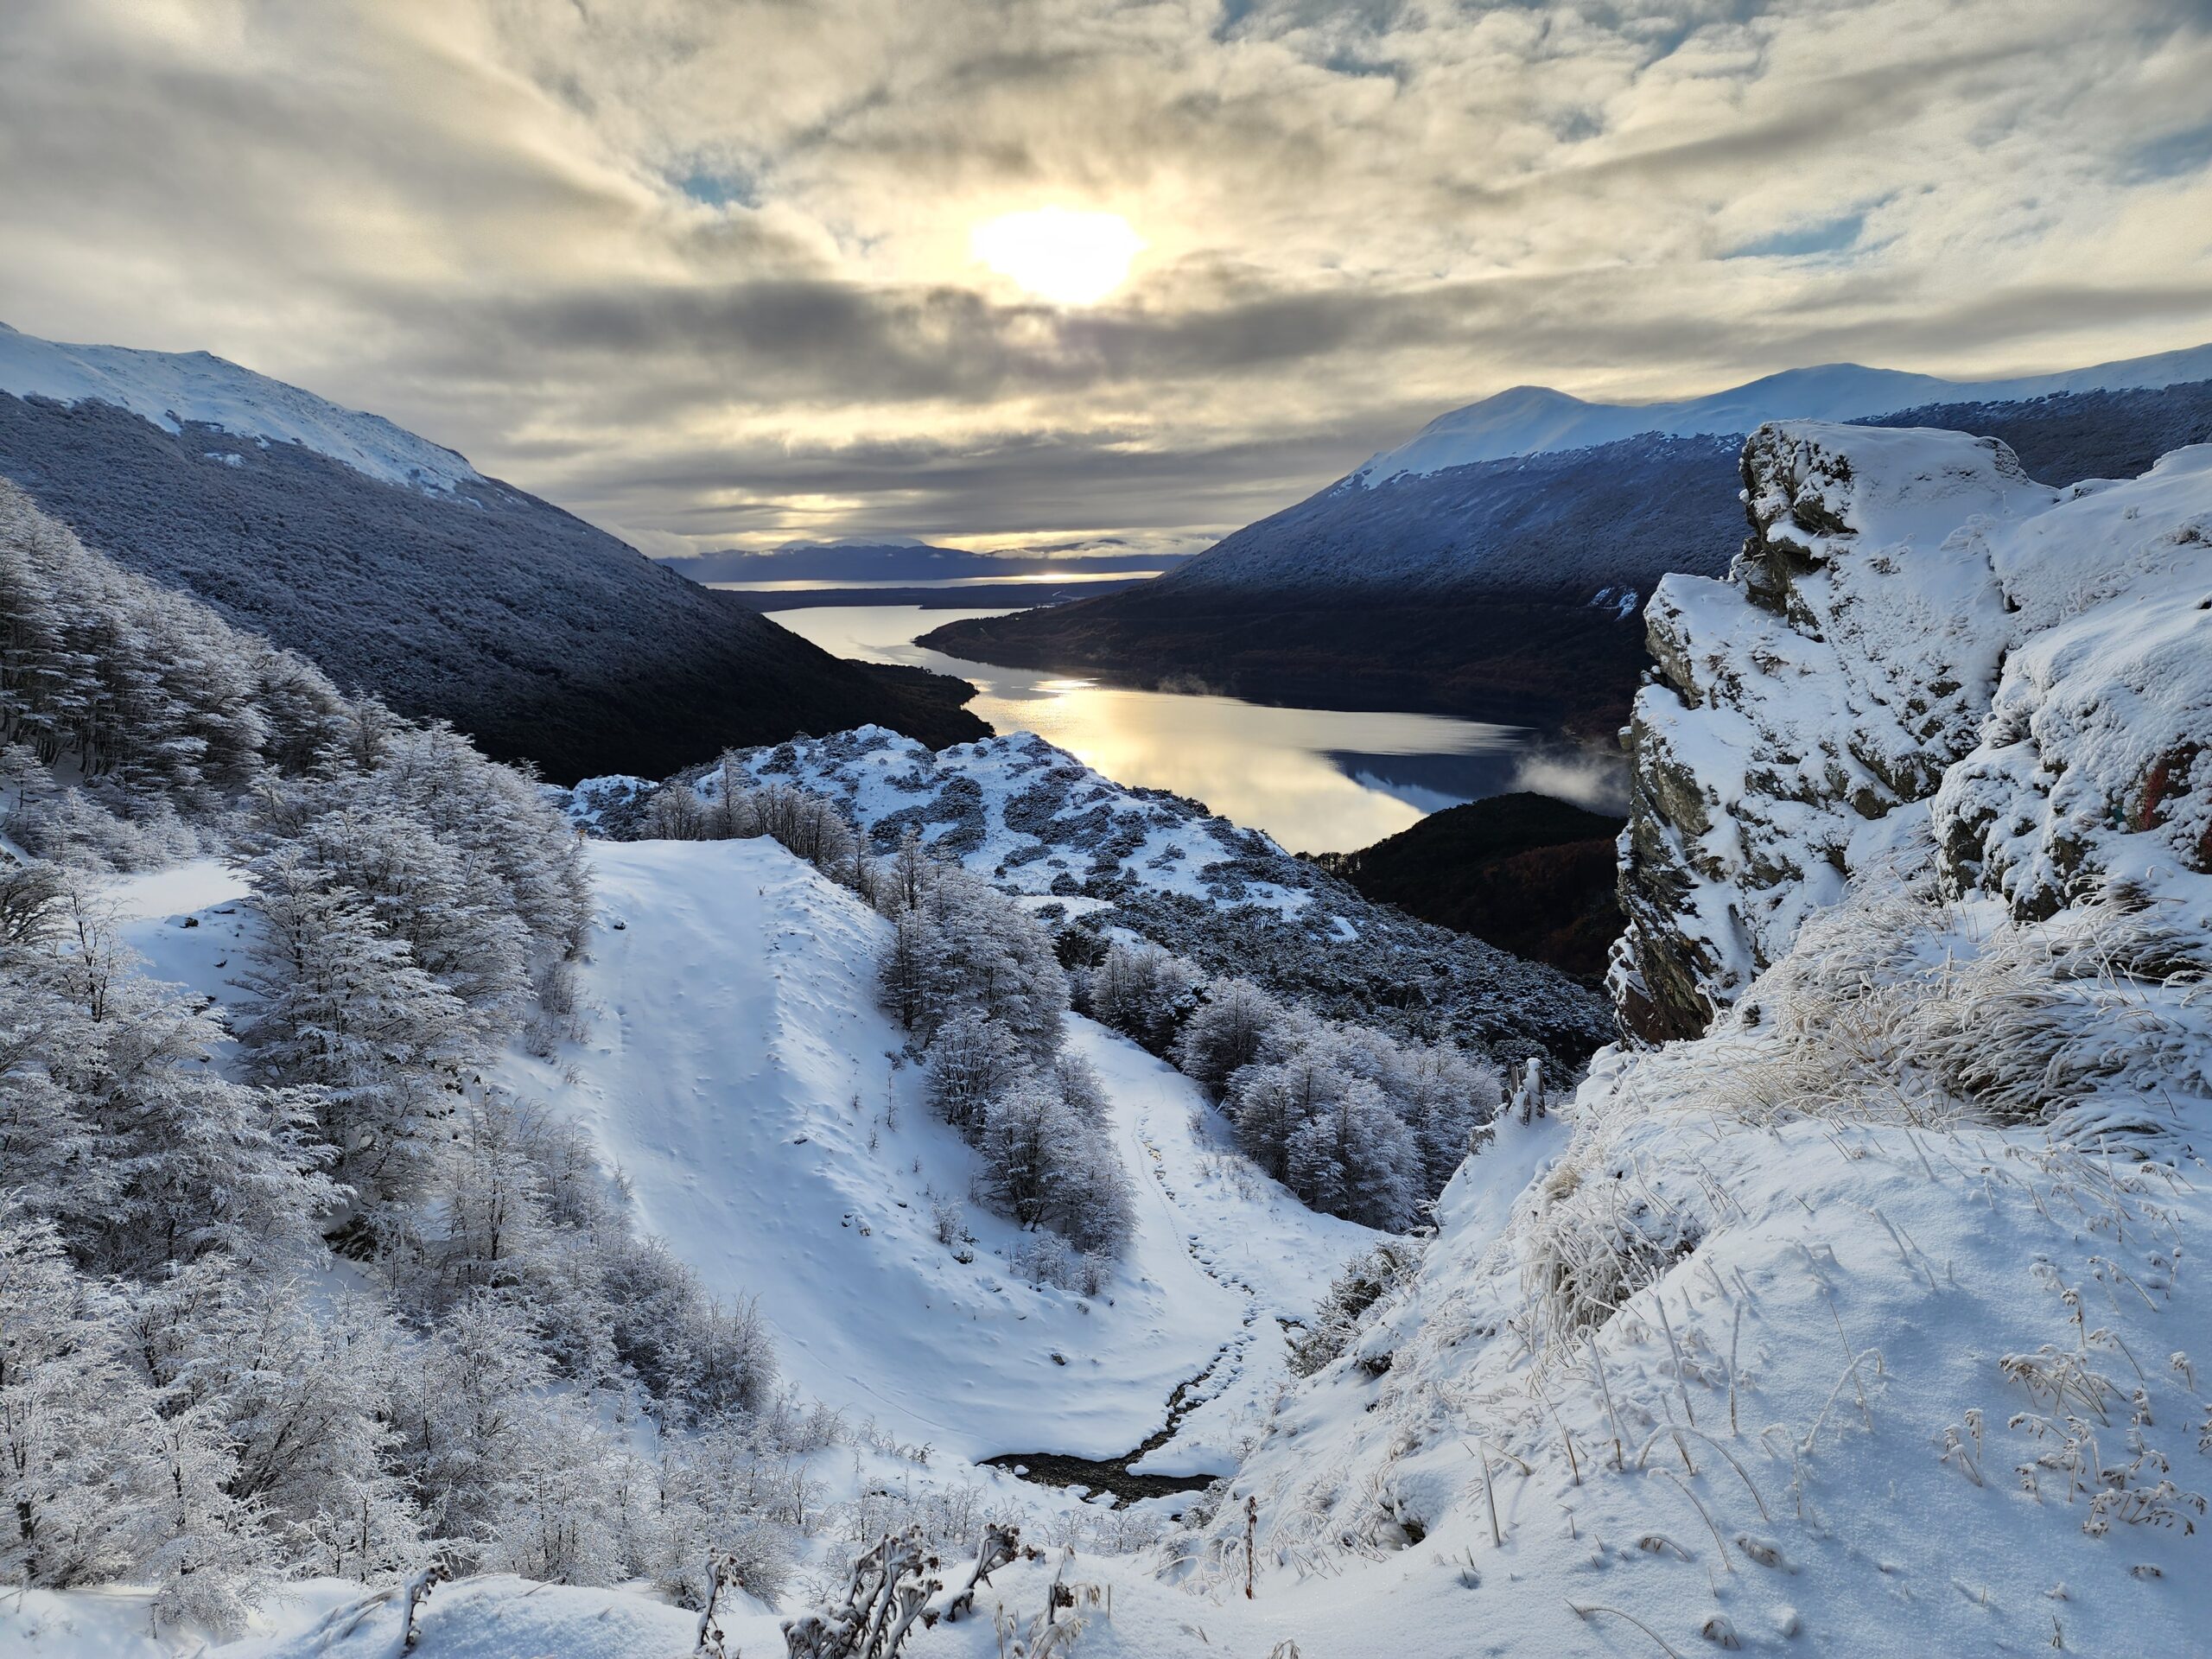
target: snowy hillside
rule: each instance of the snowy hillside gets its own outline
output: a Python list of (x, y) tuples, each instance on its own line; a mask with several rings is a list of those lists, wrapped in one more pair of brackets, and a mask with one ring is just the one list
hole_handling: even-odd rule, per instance
[(1627, 1014), (1654, 1034), (1688, 1035), (1783, 952), (1808, 914), (1841, 897), (1847, 878), (1891, 856), (1904, 804), (1931, 802), (1937, 842), (1956, 880), (2002, 894), (2021, 915), (2045, 914), (2097, 881), (2122, 879), (2155, 887), (2205, 863), (2206, 786), (2191, 774), (2212, 720), (2212, 633), (2201, 607), (2212, 523), (2212, 446), (2177, 451), (2139, 480), (2053, 489), (2031, 480), (2003, 444), (1952, 433), (1788, 425), (1762, 429), (1745, 450), (1755, 533), (1729, 581), (1669, 577), (1647, 612), (1651, 647), (1666, 682), (1639, 695), (1631, 738), (1634, 789), (1623, 892), (1631, 920), (1617, 975)]
[[(1504, 1122), (1444, 1195), (1440, 1236), (1338, 1359), (1287, 1401), (1209, 1518), (1166, 1549), (1160, 1588), (1116, 1582), (1112, 1652), (1358, 1652), (1386, 1629), (1392, 1654), (2191, 1652), (2200, 1644), (2211, 1459), (2202, 1371), (2212, 1310), (2194, 1262), (2212, 1216), (2196, 1147), (2212, 1113), (2212, 874), (2205, 835), (2207, 453), (2178, 453), (2138, 481), (2056, 493), (2028, 482), (1999, 448), (1956, 435), (1797, 426), (1762, 432), (1749, 452), (1760, 537), (1732, 583), (1671, 583), (1654, 627), (1681, 691), (1649, 691), (1637, 734), (1647, 833), (1687, 833), (1718, 861), (1667, 924), (1694, 947), (1739, 911), (1763, 918), (1765, 965), (1701, 1037), (1605, 1057), (1559, 1119)], [(1775, 861), (1801, 853), (1808, 882), (1777, 879)], [(1661, 771), (1643, 747), (1652, 727), (1669, 735)]]
[(2061, 393), (2158, 387), (2212, 378), (2212, 346), (2043, 375), (1980, 382), (1953, 382), (1923, 374), (1839, 364), (1790, 370), (1700, 397), (1641, 404), (1592, 404), (1545, 387), (1517, 387), (1437, 417), (1408, 442), (1376, 454), (1350, 475), (1352, 481), (1370, 489), (1402, 475), (1424, 475), (1480, 461), (1591, 448), (1646, 434), (1685, 436), (1743, 434), (1775, 419), (1850, 421), (1926, 404), (1950, 402), (2016, 402)]
[(410, 718), (449, 720), (500, 760), (527, 760), (562, 779), (622, 766), (674, 769), (723, 747), (877, 721), (940, 743), (975, 736), (985, 728), (961, 709), (963, 684), (915, 670), (880, 671), (834, 658), (734, 600), (701, 588), (594, 526), (375, 416), (357, 414), (214, 358), (57, 345), (0, 329), (0, 476), (120, 564), (209, 603), (228, 620), (306, 656), (346, 689), (369, 691)]
[[(1626, 1014), (1665, 1043), (1604, 1049), (1570, 1098), (1550, 1100), (1452, 1046), (1479, 1011), (1520, 1032), (1581, 1015), (1550, 981), (1434, 948), (1306, 864), (1174, 798), (1119, 789), (1031, 738), (931, 753), (879, 728), (756, 749), (658, 785), (626, 776), (548, 792), (441, 731), (402, 725), (0, 492), (14, 639), (0, 821), (0, 995), (8, 1013), (0, 1306), (0, 1649), (38, 1659), (607, 1659), (710, 1653), (886, 1659), (823, 1634), (849, 1592), (918, 1615), (904, 1659), (1777, 1653), (2189, 1653), (2202, 1644), (2212, 1522), (2212, 1299), (2196, 1266), (2212, 1214), (2198, 1144), (2212, 1116), (2212, 445), (2177, 450), (2137, 479), (2048, 486), (1992, 438), (1806, 423), (1764, 427), (1745, 450), (1753, 537), (1727, 580), (1670, 578), (1649, 609), (1662, 679), (1639, 696), (1624, 881), (1634, 925), (1614, 974)], [(1452, 1040), (1426, 1046), (1314, 1018), (1352, 980), (1369, 1002), (1446, 1018)], [(1434, 1193), (1433, 1224), (1388, 1240), (1295, 1201), (1326, 1207)], [(1128, 938), (1152, 928), (1206, 964), (1198, 976)]]
[(45, 341), (0, 324), (0, 391), (62, 403), (101, 402), (128, 410), (175, 435), (192, 423), (267, 444), (295, 444), (336, 461), (368, 477), (437, 496), (488, 485), (461, 455), (409, 433), (379, 416), (349, 410), (204, 352), (173, 353)]
[[(875, 959), (891, 925), (769, 840), (592, 844), (592, 868), (602, 913), (580, 977), (592, 1034), (549, 1063), (513, 1058), (511, 1082), (581, 1122), (634, 1190), (640, 1219), (727, 1298), (757, 1297), (775, 1331), (785, 1374), (812, 1396), (961, 1460), (1032, 1451), (1103, 1458), (1126, 1452), (1160, 1426), (1170, 1392), (1202, 1372), (1210, 1408), (1146, 1467), (1222, 1471), (1270, 1385), (1285, 1377), (1281, 1319), (1305, 1319), (1341, 1262), (1372, 1239), (1364, 1230), (1309, 1211), (1269, 1182), (1240, 1184), (1193, 1084), (1132, 1044), (1078, 1021), (1073, 1042), (1108, 1085), (1116, 1141), (1140, 1191), (1135, 1233), (1119, 1277), (1094, 1299), (1030, 1284), (1009, 1263), (1024, 1236), (969, 1200), (976, 1156), (925, 1104), (919, 1068), (893, 1063), (906, 1038), (875, 1005)], [(972, 1261), (934, 1236), (936, 1205), (965, 1205)]]
[[(1232, 1154), (1226, 1124), (1174, 1069), (1090, 1021), (1071, 1018), (1071, 1044), (1106, 1083), (1116, 1144), (1139, 1192), (1134, 1236), (1116, 1278), (1092, 1298), (1034, 1283), (1018, 1263), (1024, 1233), (971, 1200), (976, 1157), (925, 1105), (919, 1067), (893, 1061), (907, 1039), (876, 1005), (876, 958), (891, 925), (771, 840), (591, 844), (590, 867), (600, 912), (577, 974), (585, 1037), (543, 1059), (514, 1048), (499, 1062), (499, 1080), (579, 1126), (634, 1196), (636, 1217), (728, 1302), (757, 1300), (775, 1333), (782, 1374), (807, 1396), (960, 1465), (1006, 1452), (1042, 1452), (1103, 1459), (1126, 1453), (1162, 1426), (1170, 1394), (1189, 1382), (1198, 1405), (1140, 1468), (1157, 1473), (1225, 1472), (1287, 1375), (1284, 1322), (1305, 1323), (1338, 1269), (1378, 1236), (1306, 1208)], [(105, 893), (151, 974), (230, 1005), (249, 933), (248, 882), (211, 860), (115, 880)], [(965, 1237), (936, 1237), (938, 1205), (961, 1211)]]
[[(1357, 1017), (1428, 1037), (1448, 1027), (1521, 1056), (1541, 1046), (1570, 1065), (1611, 1033), (1601, 999), (1556, 971), (1368, 901), (1347, 883), (1186, 798), (1115, 783), (1032, 733), (1017, 733), (936, 751), (876, 727), (743, 752), (741, 775), (756, 784), (792, 784), (835, 801), (884, 854), (911, 828), (926, 849), (1021, 896), (1040, 916), (1105, 934), (1125, 928), (1217, 973), (1245, 975), (1334, 1017)], [(633, 834), (653, 786), (639, 779), (588, 779), (565, 798), (572, 817), (600, 835)], [(715, 769), (684, 775), (710, 797), (721, 786)]]

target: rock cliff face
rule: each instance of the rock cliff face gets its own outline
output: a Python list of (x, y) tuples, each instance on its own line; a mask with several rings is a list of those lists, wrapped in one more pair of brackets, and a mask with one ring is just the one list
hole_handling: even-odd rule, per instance
[(1629, 733), (1633, 796), (1619, 876), (1628, 930), (1616, 948), (1610, 982), (1624, 1025), (1649, 1039), (1692, 1036), (1787, 949), (1805, 919), (1839, 899), (1850, 874), (1893, 855), (1907, 832), (1930, 818), (1948, 892), (2001, 893), (2018, 917), (2036, 917), (2113, 883), (2146, 893), (2212, 863), (2212, 446), (2177, 450), (2139, 480), (2051, 488), (2031, 480), (2004, 443), (1949, 432), (1783, 423), (1752, 435), (1742, 463), (1751, 532), (1726, 580), (1669, 575), (1655, 592), (1646, 621), (1658, 677), (1638, 694)]

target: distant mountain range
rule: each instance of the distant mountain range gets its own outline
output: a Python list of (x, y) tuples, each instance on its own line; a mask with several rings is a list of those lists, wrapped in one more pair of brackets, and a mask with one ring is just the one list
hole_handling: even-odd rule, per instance
[[(1432, 423), (1423, 435), (1300, 503), (1234, 533), (1175, 571), (1141, 588), (1043, 610), (951, 623), (924, 637), (926, 644), (960, 658), (1151, 683), (1191, 680), (1262, 702), (1457, 714), (1611, 741), (1646, 664), (1638, 608), (1660, 575), (1670, 571), (1724, 575), (1745, 534), (1737, 473), (1745, 433), (1795, 394), (1820, 398), (1827, 413), (1927, 387), (1998, 396), (1865, 411), (1872, 424), (1952, 428), (2004, 439), (2037, 479), (2060, 484), (2090, 476), (2133, 476), (2171, 448), (2212, 440), (2212, 346), (2048, 377), (1977, 387), (1859, 368), (1810, 370), (1684, 404), (1609, 408), (1541, 391), (1503, 394)], [(1449, 455), (1511, 443), (1526, 450), (1449, 463)], [(1659, 421), (1700, 434), (1651, 429), (1620, 436), (1618, 424)]]
[(785, 581), (810, 581), (846, 583), (912, 583), (984, 576), (1007, 577), (1113, 572), (1150, 572), (1174, 568), (1191, 556), (1173, 554), (986, 553), (912, 542), (871, 543), (798, 543), (766, 551), (728, 550), (662, 561), (696, 582), (742, 585)]
[(0, 473), (119, 563), (206, 600), (234, 621), (312, 658), (343, 687), (374, 692), (404, 715), (448, 718), (498, 758), (533, 760), (556, 782), (612, 770), (670, 771), (736, 746), (877, 722), (936, 746), (983, 736), (989, 729), (962, 707), (973, 688), (919, 670), (872, 668), (833, 658), (724, 594), (707, 590), (555, 506), (480, 473), (462, 457), (374, 416), (353, 411), (205, 353), (174, 354), (46, 342), (0, 326)]
[(1407, 474), (1426, 475), (1478, 461), (1591, 448), (1648, 434), (1681, 436), (1745, 435), (1770, 420), (1790, 418), (1856, 421), (1908, 409), (1947, 404), (2012, 403), (2066, 393), (2156, 388), (2212, 378), (2212, 344), (2184, 350), (2039, 376), (1981, 382), (1955, 382), (1916, 373), (1840, 363), (1788, 371), (1697, 398), (1641, 404), (1592, 404), (1545, 386), (1516, 387), (1437, 417), (1408, 442), (1376, 454), (1351, 474), (1351, 480), (1370, 488)]

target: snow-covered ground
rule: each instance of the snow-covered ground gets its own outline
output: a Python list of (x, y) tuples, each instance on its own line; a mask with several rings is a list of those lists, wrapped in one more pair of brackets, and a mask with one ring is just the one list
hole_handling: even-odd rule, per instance
[[(1305, 1321), (1343, 1263), (1376, 1237), (1357, 1225), (1311, 1211), (1232, 1150), (1228, 1126), (1180, 1072), (1090, 1020), (1069, 1016), (1069, 1046), (1100, 1072), (1138, 1196), (1135, 1231), (1117, 1278), (1098, 1299), (1029, 1284), (1008, 1265), (1024, 1236), (968, 1198), (975, 1155), (923, 1103), (921, 1071), (898, 1058), (905, 1037), (874, 1003), (874, 958), (888, 924), (772, 841), (591, 843), (601, 913), (580, 980), (588, 1035), (547, 1061), (511, 1052), (499, 1079), (585, 1126), (632, 1189), (640, 1218), (726, 1299), (756, 1297), (774, 1328), (784, 1375), (808, 1395), (894, 1437), (963, 1460), (1032, 1451), (1097, 1458), (1125, 1454), (1159, 1427), (1174, 1387), (1205, 1371), (1201, 1406), (1144, 1466), (1148, 1472), (1223, 1472), (1287, 1376), (1283, 1321)], [(245, 884), (228, 866), (200, 859), (155, 875), (114, 878), (106, 892), (151, 974), (225, 1001), (235, 998)], [(936, 1237), (935, 1202), (963, 1206), (972, 1262)]]
[[(872, 1432), (855, 1449), (823, 1454), (826, 1498), (901, 1479), (976, 1487), (1033, 1514), (1071, 1510), (1082, 1494), (1031, 1484), (970, 1460), (1012, 1452), (1122, 1456), (1161, 1428), (1172, 1392), (1194, 1379), (1174, 1436), (1140, 1465), (1147, 1474), (1223, 1473), (1259, 1435), (1288, 1376), (1286, 1324), (1306, 1321), (1343, 1263), (1376, 1236), (1306, 1208), (1230, 1149), (1227, 1127), (1179, 1072), (1093, 1022), (1070, 1016), (1069, 1046), (1099, 1071), (1136, 1193), (1135, 1224), (1122, 1269), (1099, 1298), (1030, 1285), (1008, 1263), (1022, 1235), (967, 1198), (974, 1154), (924, 1107), (918, 1070), (894, 1061), (903, 1037), (874, 1003), (874, 957), (888, 924), (772, 841), (592, 843), (600, 914), (581, 977), (589, 1033), (549, 1061), (510, 1054), (499, 1079), (582, 1123), (632, 1186), (639, 1217), (724, 1297), (755, 1297), (773, 1326), (785, 1379)], [(424, 1628), (440, 1654), (686, 1652), (696, 1618), (632, 1592), (544, 1589), (493, 1577), (440, 1591)], [(110, 878), (102, 894), (152, 974), (219, 1000), (232, 999), (247, 917), (243, 877), (219, 860), (196, 860), (156, 874)], [(174, 1630), (154, 1641), (143, 1596), (121, 1586), (99, 1595), (33, 1596), (0, 1609), (0, 1639), (44, 1659), (174, 1654)], [(397, 1605), (319, 1580), (274, 1601), (238, 1653), (384, 1653), (397, 1636)], [(744, 1651), (779, 1648), (774, 1619), (758, 1605), (722, 1623)], [(935, 1236), (934, 1200), (962, 1200), (969, 1238), (957, 1254)]]
[(404, 430), (381, 416), (349, 410), (204, 352), (174, 353), (46, 341), (0, 324), (0, 391), (65, 403), (101, 402), (125, 409), (174, 434), (189, 422), (267, 442), (296, 443), (334, 459), (367, 476), (436, 495), (486, 483), (463, 457)]
[[(1124, 1268), (1102, 1298), (1030, 1286), (1007, 1267), (1021, 1235), (968, 1199), (974, 1155), (923, 1103), (918, 1069), (894, 1062), (904, 1037), (874, 1002), (874, 956), (889, 925), (770, 840), (592, 844), (601, 914), (582, 979), (591, 1035), (550, 1063), (512, 1058), (507, 1081), (584, 1122), (633, 1187), (641, 1218), (725, 1297), (756, 1296), (774, 1326), (785, 1373), (808, 1393), (909, 1441), (966, 1459), (1027, 1451), (1103, 1458), (1127, 1452), (1160, 1426), (1167, 1395), (1230, 1346), (1234, 1357), (1210, 1379), (1221, 1407), (1193, 1415), (1172, 1451), (1190, 1469), (1219, 1472), (1234, 1452), (1227, 1437), (1283, 1373), (1281, 1318), (1305, 1318), (1341, 1262), (1370, 1240), (1363, 1229), (1311, 1212), (1226, 1153), (1226, 1134), (1187, 1079), (1121, 1038), (1071, 1018), (1072, 1045), (1101, 1071), (1133, 1175), (1147, 1187)], [(933, 1203), (963, 1202), (975, 1256), (964, 1264), (934, 1235)]]

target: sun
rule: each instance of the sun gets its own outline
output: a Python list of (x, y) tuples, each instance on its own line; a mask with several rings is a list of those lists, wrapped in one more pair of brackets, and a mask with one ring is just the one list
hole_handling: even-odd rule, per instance
[(1080, 307), (1098, 303), (1125, 283), (1133, 257), (1147, 245), (1125, 219), (1117, 214), (1051, 207), (1007, 214), (976, 225), (970, 232), (970, 256), (1033, 295), (1057, 304)]

